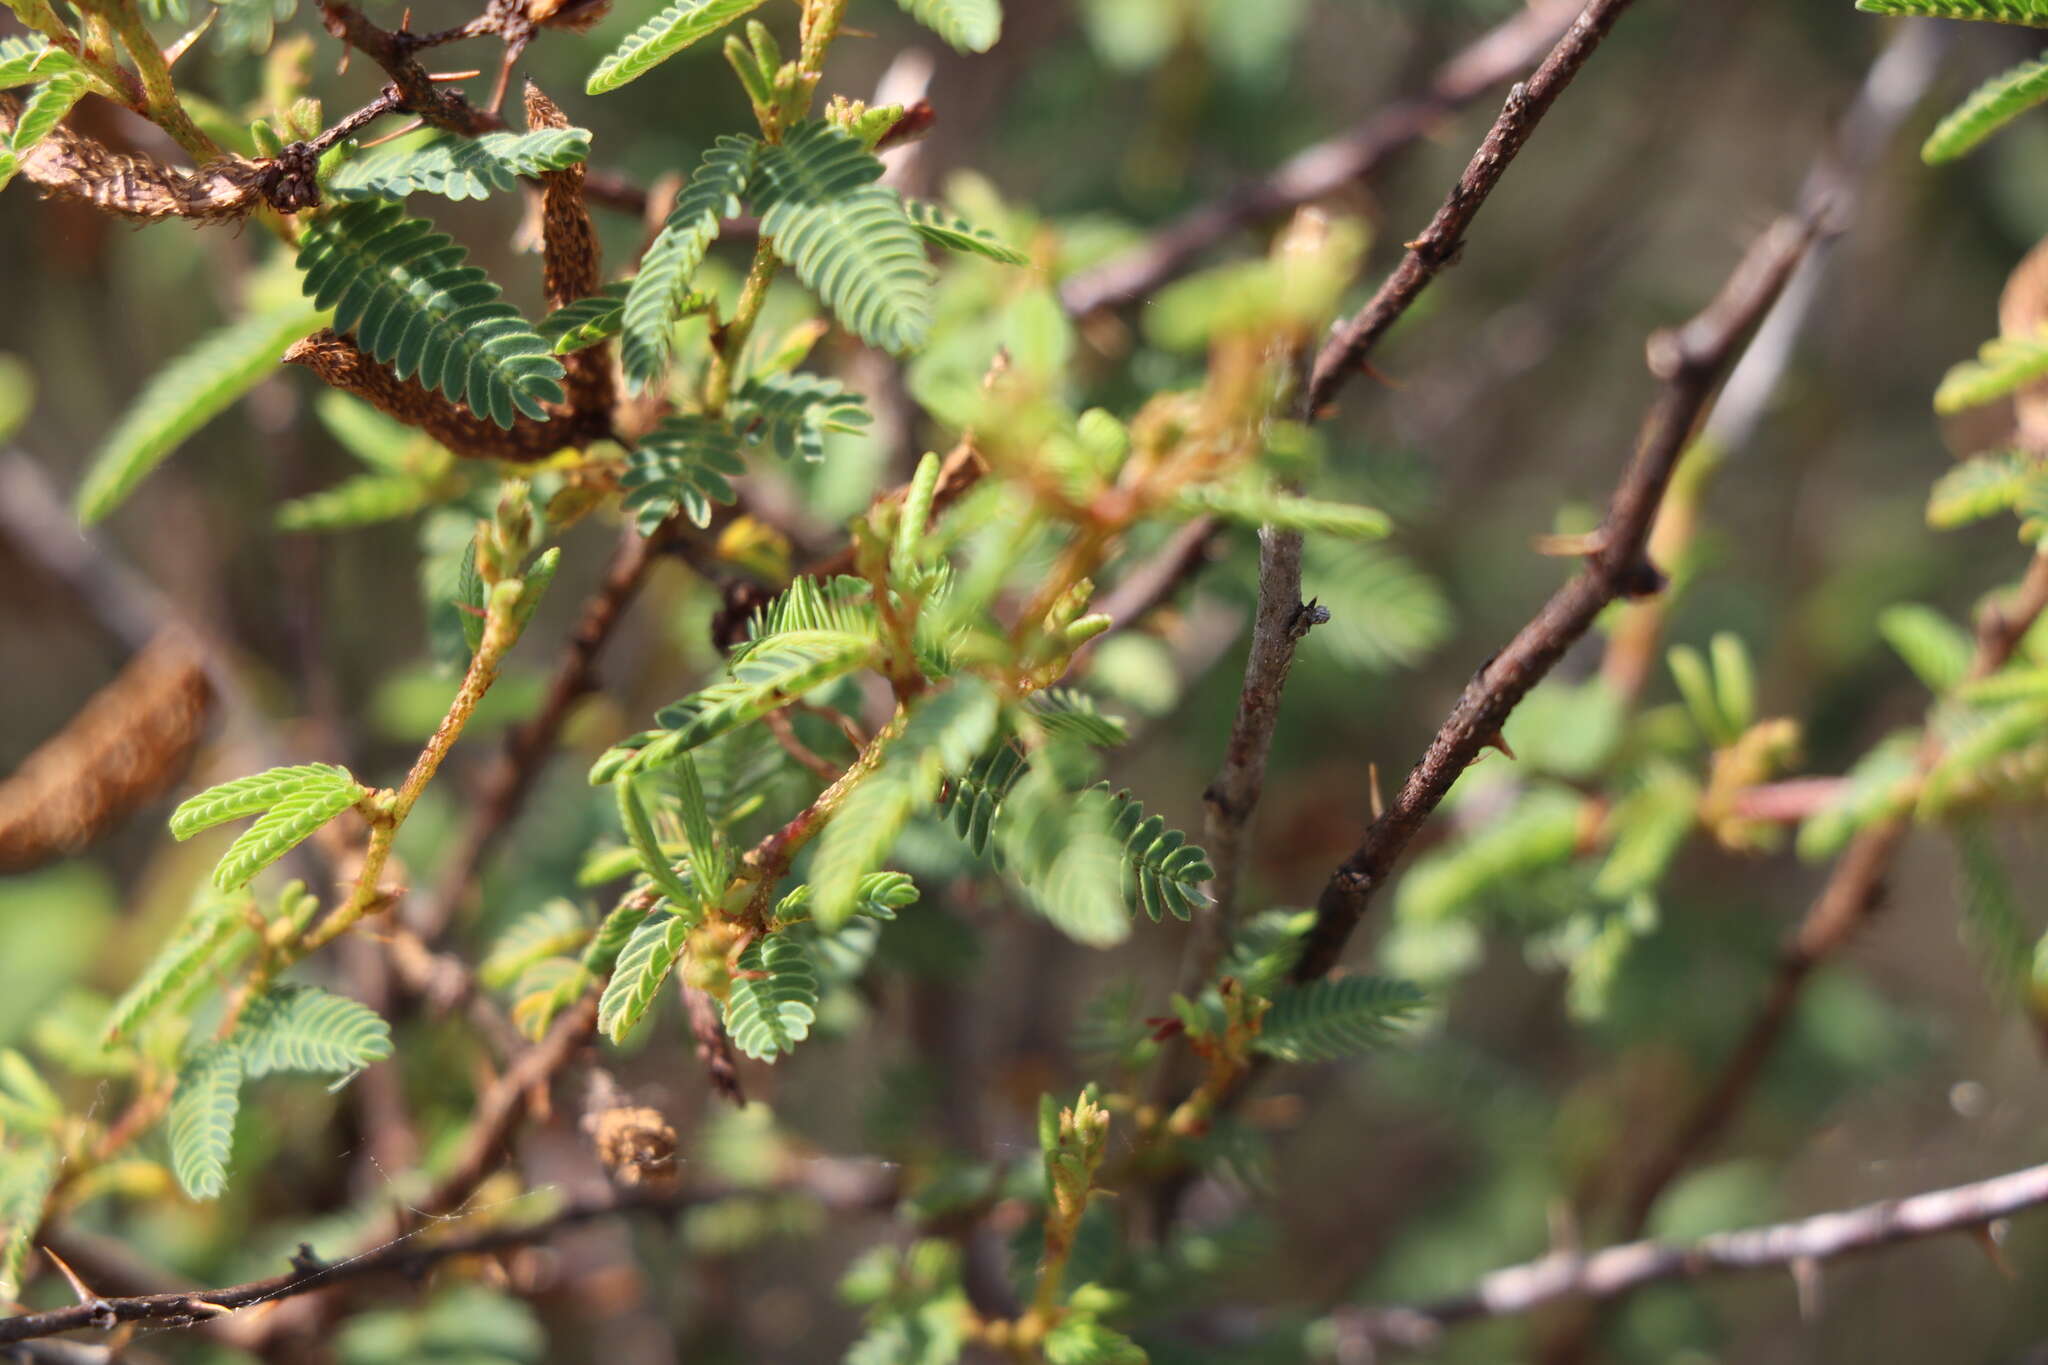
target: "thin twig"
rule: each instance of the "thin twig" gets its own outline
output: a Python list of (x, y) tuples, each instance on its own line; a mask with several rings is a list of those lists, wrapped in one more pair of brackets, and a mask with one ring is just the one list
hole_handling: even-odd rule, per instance
[[(218, 1320), (226, 1313), (321, 1291), (368, 1278), (388, 1276), (416, 1279), (441, 1262), (536, 1244), (575, 1226), (628, 1213), (669, 1214), (758, 1191), (711, 1187), (677, 1192), (622, 1192), (571, 1202), (538, 1221), (490, 1228), (466, 1237), (431, 1241), (400, 1238), (329, 1266), (303, 1246), (291, 1272), (261, 1280), (215, 1289), (96, 1299), (67, 1308), (0, 1319), (0, 1346), (80, 1330), (108, 1330), (121, 1323), (150, 1321), (170, 1326), (190, 1326)], [(770, 1188), (805, 1193), (831, 1209), (852, 1212), (890, 1207), (897, 1198), (899, 1179), (891, 1165), (846, 1159), (810, 1158)]]
[(1521, 1314), (1564, 1299), (1611, 1299), (1655, 1283), (1724, 1273), (1808, 1267), (1853, 1254), (1938, 1235), (1982, 1229), (1996, 1220), (2048, 1203), (2048, 1164), (1973, 1183), (1772, 1225), (1715, 1234), (1682, 1245), (1639, 1240), (1588, 1254), (1561, 1252), (1489, 1274), (1468, 1291), (1424, 1306), (1353, 1309), (1337, 1314), (1340, 1339), (1407, 1349), (1429, 1348), (1451, 1325)]
[(1076, 317), (1134, 302), (1192, 268), (1205, 252), (1240, 230), (1285, 217), (1290, 212), (1369, 178), (1400, 152), (1438, 129), (1449, 117), (1493, 87), (1524, 69), (1555, 41), (1573, 12), (1577, 0), (1540, 0), (1490, 30), (1437, 68), (1425, 92), (1389, 105), (1344, 134), (1304, 149), (1268, 176), (1240, 184), (1155, 233), (1128, 252), (1069, 279), (1061, 288), (1061, 304)]

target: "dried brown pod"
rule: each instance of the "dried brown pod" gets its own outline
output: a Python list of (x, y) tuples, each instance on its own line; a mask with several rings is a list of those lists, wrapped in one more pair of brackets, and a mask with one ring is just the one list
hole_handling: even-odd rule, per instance
[(579, 31), (587, 30), (602, 20), (611, 10), (611, 0), (528, 0), (527, 17), (535, 24), (546, 27)]
[[(585, 193), (586, 168), (581, 164), (541, 173), (541, 230), (544, 287), (549, 306), (556, 309), (598, 292), (602, 284), (600, 252), (595, 229), (587, 209)], [(564, 357), (568, 411), (580, 414), (609, 413), (616, 397), (608, 347), (588, 347)], [(524, 109), (531, 130), (560, 129), (570, 126), (567, 116), (530, 80), (524, 87)]]
[(601, 1110), (586, 1117), (583, 1125), (590, 1134), (600, 1160), (618, 1183), (630, 1187), (667, 1188), (675, 1183), (677, 1172), (677, 1137), (674, 1129), (660, 1113), (652, 1108), (623, 1106)]
[(608, 434), (606, 414), (588, 414), (537, 421), (521, 415), (510, 428), (503, 428), (411, 379), (400, 380), (390, 367), (360, 350), (349, 338), (325, 328), (290, 347), (283, 357), (285, 363), (306, 366), (328, 384), (356, 396), (403, 423), (421, 429), (458, 456), (521, 462), (537, 461), (565, 448), (583, 446)]
[(22, 872), (86, 848), (129, 812), (167, 789), (183, 774), (201, 734), (211, 696), (197, 644), (182, 630), (167, 627), (54, 736), (31, 753), (11, 776), (0, 782), (0, 873)]
[[(204, 223), (239, 220), (266, 202), (286, 212), (315, 205), (320, 201), (310, 158), (303, 152), (265, 161), (228, 155), (186, 172), (141, 156), (121, 154), (60, 124), (20, 159), (19, 173), (53, 197), (88, 204), (107, 212), (144, 222), (178, 218)], [(21, 106), (14, 97), (0, 94), (0, 134), (12, 134)]]

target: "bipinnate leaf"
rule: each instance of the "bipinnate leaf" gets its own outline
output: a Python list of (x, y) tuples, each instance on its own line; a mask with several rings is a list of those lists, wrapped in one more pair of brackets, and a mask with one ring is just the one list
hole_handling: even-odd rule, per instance
[(194, 1199), (209, 1200), (218, 1196), (225, 1187), (244, 1072), (240, 1050), (226, 1043), (210, 1042), (197, 1049), (181, 1067), (169, 1114), (167, 1130), (173, 1170), (184, 1191)]

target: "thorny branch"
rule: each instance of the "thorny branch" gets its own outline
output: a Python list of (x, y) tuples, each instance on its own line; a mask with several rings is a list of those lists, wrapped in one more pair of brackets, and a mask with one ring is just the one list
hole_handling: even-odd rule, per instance
[(1655, 1283), (1728, 1273), (1790, 1268), (1802, 1272), (1828, 1261), (1906, 1242), (1957, 1232), (1982, 1232), (1998, 1220), (2048, 1203), (2048, 1164), (1972, 1183), (1767, 1226), (1714, 1234), (1683, 1245), (1639, 1240), (1588, 1254), (1561, 1252), (1486, 1275), (1470, 1290), (1423, 1306), (1352, 1309), (1337, 1314), (1340, 1341), (1361, 1347), (1357, 1357), (1369, 1360), (1374, 1345), (1424, 1350), (1437, 1342), (1447, 1326), (1520, 1314), (1563, 1299), (1611, 1299)]
[[(331, 1265), (320, 1260), (309, 1246), (302, 1246), (289, 1273), (228, 1287), (123, 1297), (98, 1297), (67, 1308), (0, 1319), (0, 1346), (80, 1330), (108, 1330), (122, 1323), (153, 1322), (169, 1326), (190, 1326), (222, 1318), (233, 1313), (379, 1276), (417, 1279), (444, 1261), (494, 1253), (543, 1242), (565, 1230), (597, 1220), (628, 1214), (668, 1215), (755, 1191), (706, 1188), (676, 1192), (620, 1193), (570, 1202), (537, 1221), (491, 1227), (465, 1237), (425, 1240), (401, 1236)], [(832, 1210), (854, 1212), (889, 1207), (896, 1199), (898, 1178), (888, 1165), (847, 1159), (809, 1158), (772, 1187), (805, 1193)]]
[(1613, 601), (1647, 595), (1662, 587), (1662, 574), (1645, 557), (1646, 541), (1668, 482), (1717, 386), (1821, 229), (1812, 216), (1781, 219), (1756, 240), (1712, 304), (1682, 327), (1653, 334), (1647, 348), (1649, 367), (1664, 385), (1646, 418), (1634, 458), (1617, 487), (1583, 570), (1557, 591), (1515, 638), (1479, 670), (1386, 811), (1368, 829), (1357, 850), (1332, 874), (1318, 901), (1316, 919), (1292, 976), (1298, 981), (1321, 977), (1334, 966), (1346, 940), (1417, 831), (1470, 762), (1497, 737), (1509, 713)]
[[(1427, 230), (1411, 244), (1401, 264), (1358, 315), (1340, 327), (1319, 354), (1299, 403), (1298, 416), (1314, 422), (1390, 325), (1414, 303), (1428, 282), (1452, 260), (1466, 230), (1545, 114), (1632, 0), (1591, 0), (1528, 82), (1515, 85), (1503, 110)], [(1261, 535), (1259, 599), (1239, 705), (1218, 776), (1206, 794), (1205, 847), (1219, 874), (1205, 935), (1209, 966), (1229, 930), (1242, 839), (1260, 798), (1281, 696), (1299, 638), (1313, 622), (1301, 600), (1301, 536), (1271, 529)]]

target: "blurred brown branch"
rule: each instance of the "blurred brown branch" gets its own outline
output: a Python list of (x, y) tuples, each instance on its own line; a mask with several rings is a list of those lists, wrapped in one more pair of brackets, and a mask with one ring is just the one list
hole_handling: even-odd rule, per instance
[(1611, 1299), (1655, 1283), (1727, 1273), (1787, 1268), (1804, 1273), (1828, 1260), (1942, 1234), (1983, 1230), (1996, 1220), (2048, 1203), (2048, 1164), (1973, 1183), (1767, 1226), (1714, 1234), (1683, 1245), (1640, 1240), (1586, 1254), (1564, 1251), (1488, 1274), (1468, 1291), (1423, 1306), (1350, 1309), (1337, 1314), (1340, 1342), (1360, 1347), (1356, 1358), (1370, 1360), (1373, 1345), (1419, 1350), (1435, 1344), (1449, 1325), (1525, 1313), (1549, 1303), (1572, 1298)]

